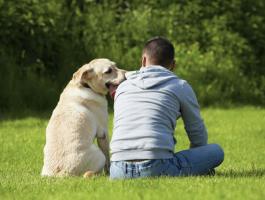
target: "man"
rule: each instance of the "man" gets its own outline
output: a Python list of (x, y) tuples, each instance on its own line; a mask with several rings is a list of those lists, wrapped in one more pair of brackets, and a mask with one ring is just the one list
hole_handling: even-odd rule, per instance
[[(155, 37), (147, 42), (144, 47), (142, 57), (142, 66), (140, 70), (126, 75), (127, 80), (120, 84), (116, 92), (114, 102), (114, 126), (112, 139), (110, 147), (112, 155), (111, 159), (110, 176), (111, 179), (117, 179), (160, 176), (174, 176), (207, 175), (214, 172), (214, 168), (221, 164), (224, 158), (224, 153), (220, 146), (216, 144), (207, 144), (207, 131), (200, 115), (199, 105), (195, 95), (191, 87), (186, 81), (179, 78), (171, 72), (175, 68), (174, 53), (174, 47), (167, 39), (160, 37)], [(175, 140), (173, 135), (176, 125), (176, 120), (181, 117), (183, 119), (186, 131), (190, 141), (190, 149), (174, 153)]]

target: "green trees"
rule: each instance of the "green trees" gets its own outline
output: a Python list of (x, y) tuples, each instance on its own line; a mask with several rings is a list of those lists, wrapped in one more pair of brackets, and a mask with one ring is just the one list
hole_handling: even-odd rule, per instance
[(0, 109), (20, 108), (45, 109), (53, 107), (57, 100), (60, 92), (75, 70), (83, 64), (97, 57), (107, 57), (115, 61), (121, 67), (129, 70), (138, 69), (140, 64), (141, 50), (145, 41), (151, 37), (159, 35), (165, 36), (173, 42), (176, 49), (177, 75), (190, 82), (198, 96), (200, 103), (205, 105), (231, 103), (265, 104), (265, 17), (264, 10), (265, 6), (263, 0), (234, 0), (230, 1), (214, 0), (175, 1), (165, 0), (132, 0), (67, 0), (63, 1), (55, 0), (12, 0), (14, 1), (0, 0), (0, 86), (1, 90), (0, 103)]

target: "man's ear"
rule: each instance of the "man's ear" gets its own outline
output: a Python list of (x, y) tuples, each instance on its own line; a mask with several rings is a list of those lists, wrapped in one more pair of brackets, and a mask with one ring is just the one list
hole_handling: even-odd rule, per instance
[(84, 81), (87, 80), (91, 79), (93, 76), (93, 69), (84, 70), (80, 69), (78, 71), (73, 74), (73, 78), (71, 79), (73, 79), (75, 83), (79, 83)]
[(144, 66), (145, 68), (146, 64), (147, 59), (145, 55), (142, 55), (142, 63), (141, 63), (143, 68)]

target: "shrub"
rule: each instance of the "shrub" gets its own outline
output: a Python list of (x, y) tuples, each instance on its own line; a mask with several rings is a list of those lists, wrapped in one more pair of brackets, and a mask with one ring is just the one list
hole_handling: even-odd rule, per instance
[(106, 57), (116, 61), (119, 67), (134, 71), (140, 67), (141, 52), (145, 41), (154, 36), (159, 35), (167, 37), (172, 41), (176, 49), (177, 75), (190, 82), (198, 96), (200, 102), (204, 105), (223, 104), (230, 103), (265, 104), (265, 47), (264, 4), (263, 0), (223, 1), (219, 0), (213, 1), (204, 0), (186, 1), (135, 0), (131, 1), (109, 0), (102, 1), (94, 0), (68, 0), (64, 1), (54, 0), (26, 0), (16, 1), (0, 0), (0, 86), (2, 93), (0, 97), (0, 109), (27, 108), (38, 110), (50, 109), (54, 106), (62, 89), (70, 79), (74, 71), (83, 64), (96, 57)]

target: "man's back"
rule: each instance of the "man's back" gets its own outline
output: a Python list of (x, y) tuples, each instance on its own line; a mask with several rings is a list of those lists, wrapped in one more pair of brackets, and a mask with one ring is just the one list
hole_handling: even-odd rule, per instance
[[(190, 138), (195, 143), (200, 144), (206, 144), (207, 140), (207, 133), (200, 116), (198, 104), (195, 96), (191, 88), (185, 81), (178, 78), (173, 73), (161, 66), (149, 66), (129, 76), (119, 87), (115, 95), (114, 112), (114, 125), (112, 141), (111, 143), (112, 161), (146, 159), (157, 159), (172, 158), (174, 151), (174, 139), (173, 137), (176, 121), (180, 116), (184, 117), (185, 126)], [(198, 137), (196, 142), (196, 133)]]
[[(176, 66), (174, 58), (175, 51), (172, 43), (164, 37), (154, 37), (146, 42), (143, 49), (141, 62), (142, 68), (137, 72), (128, 76), (126, 80), (118, 88), (115, 96), (114, 109), (114, 126), (112, 139), (110, 147), (112, 153), (110, 171), (110, 179), (117, 179), (165, 176), (178, 176), (201, 175), (213, 174), (214, 168), (221, 164), (224, 158), (224, 153), (221, 147), (216, 144), (207, 144), (207, 132), (202, 119), (201, 120), (199, 105), (192, 89), (187, 82), (176, 77), (172, 72)], [(173, 135), (177, 120), (181, 115), (190, 141), (190, 149), (174, 153), (174, 140)]]

